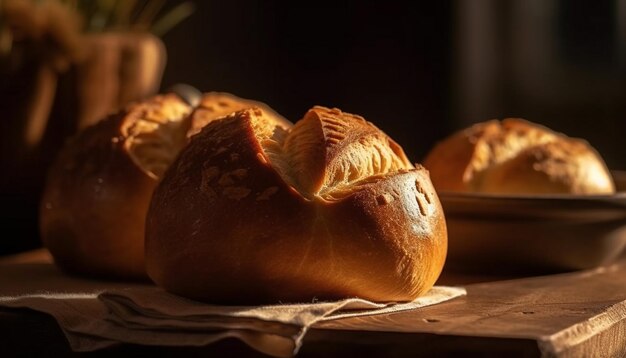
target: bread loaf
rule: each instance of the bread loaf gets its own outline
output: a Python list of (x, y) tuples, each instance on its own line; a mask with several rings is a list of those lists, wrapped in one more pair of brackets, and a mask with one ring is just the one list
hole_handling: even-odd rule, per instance
[(361, 117), (322, 107), (314, 107), (294, 127), (261, 108), (246, 109), (210, 123), (194, 136), (165, 174), (154, 193), (146, 221), (146, 262), (149, 276), (168, 291), (193, 299), (222, 304), (248, 304), (290, 302), (359, 297), (376, 301), (409, 301), (430, 289), (441, 272), (447, 249), (447, 236), (444, 215), (426, 170), (412, 165), (399, 145), (373, 125)]
[(502, 121), (494, 120), (477, 124), (469, 128), (456, 133), (436, 145), (423, 162), (430, 172), (433, 183), (438, 191), (473, 192), (507, 194), (574, 194), (578, 195), (599, 194), (610, 194), (615, 192), (613, 180), (602, 158), (586, 141), (566, 136), (539, 125), (520, 119), (509, 118)]
[(146, 278), (144, 255), (144, 237), (145, 219), (152, 193), (161, 176), (195, 132), (211, 121), (230, 112), (259, 104), (227, 93), (205, 93), (198, 108), (190, 116), (191, 108), (174, 94), (158, 96), (135, 104), (87, 129), (66, 145), (51, 168), (45, 188), (40, 211), (40, 225), (42, 240), (54, 257), (56, 263), (67, 271), (81, 274), (119, 278)]
[(120, 278), (146, 278), (144, 258), (144, 229), (145, 217), (151, 196), (158, 179), (186, 141), (187, 117), (192, 109), (175, 95), (165, 95), (135, 104), (85, 130), (64, 147), (50, 170), (42, 199), (40, 214), (40, 227), (43, 244), (48, 248), (59, 266), (72, 273)]

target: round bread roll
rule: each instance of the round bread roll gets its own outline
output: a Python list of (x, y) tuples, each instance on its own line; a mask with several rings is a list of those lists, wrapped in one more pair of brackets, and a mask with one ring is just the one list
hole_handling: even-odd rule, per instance
[(501, 122), (496, 120), (480, 123), (456, 133), (436, 145), (423, 162), (430, 172), (432, 180), (438, 191), (473, 192), (507, 194), (575, 194), (579, 195), (600, 194), (611, 194), (615, 192), (613, 180), (602, 158), (586, 141), (566, 136), (539, 125), (520, 119), (509, 118)]
[[(199, 127), (227, 113), (260, 104), (225, 93), (207, 93), (201, 100), (200, 105), (190, 117), (191, 107), (174, 94), (160, 96), (135, 104), (87, 129), (66, 145), (51, 168), (42, 200), (40, 215), (40, 226), (43, 243), (51, 252), (59, 266), (72, 273), (119, 278), (146, 278), (144, 254), (144, 239), (145, 219), (152, 193), (162, 175)], [(214, 106), (219, 106), (220, 111), (211, 111)]]
[(158, 179), (179, 150), (186, 144), (186, 120), (192, 109), (174, 94), (154, 97), (147, 101), (131, 105), (124, 111), (99, 122), (83, 131), (63, 148), (50, 170), (43, 195), (40, 213), (40, 226), (43, 245), (47, 247), (60, 267), (73, 273), (120, 278), (145, 278), (144, 239), (145, 218), (151, 196)]
[(243, 110), (211, 123), (192, 139), (166, 173), (154, 193), (146, 223), (146, 260), (148, 275), (159, 285), (173, 293), (200, 301), (223, 304), (250, 304), (305, 301), (359, 297), (375, 301), (409, 301), (430, 289), (442, 270), (447, 250), (447, 233), (443, 212), (426, 170), (409, 162), (401, 147), (376, 127), (361, 117), (322, 107), (314, 107), (294, 126), (288, 126), (260, 108)]

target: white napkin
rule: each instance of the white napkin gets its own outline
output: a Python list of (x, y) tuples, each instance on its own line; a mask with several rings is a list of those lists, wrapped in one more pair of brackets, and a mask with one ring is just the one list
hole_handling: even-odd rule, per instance
[[(308, 329), (317, 322), (347, 317), (381, 314), (409, 310), (440, 303), (466, 294), (464, 288), (448, 287), (435, 287), (414, 302), (378, 304), (355, 298), (334, 302), (260, 306), (224, 306), (210, 305), (190, 300), (170, 294), (154, 286), (145, 284), (98, 282), (64, 276), (53, 268), (25, 266), (21, 267), (15, 265), (7, 272), (0, 265), (0, 273), (11, 273), (11, 276), (0, 275), (0, 306), (32, 309), (49, 314), (56, 319), (74, 351), (92, 351), (122, 343), (167, 346), (202, 346), (230, 337), (238, 338), (254, 349), (273, 356), (286, 357), (296, 354)], [(16, 284), (26, 277), (34, 278), (27, 284)], [(7, 291), (5, 287), (14, 287)]]

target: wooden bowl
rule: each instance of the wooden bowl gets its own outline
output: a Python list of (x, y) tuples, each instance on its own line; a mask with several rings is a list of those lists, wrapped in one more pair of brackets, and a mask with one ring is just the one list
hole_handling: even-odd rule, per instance
[(626, 244), (626, 172), (612, 172), (619, 192), (613, 195), (584, 196), (578, 195), (499, 195), (440, 192), (439, 196), (446, 216), (449, 238), (449, 247), (446, 270), (491, 273), (495, 272), (516, 273), (550, 273), (592, 268), (614, 262), (622, 253)]

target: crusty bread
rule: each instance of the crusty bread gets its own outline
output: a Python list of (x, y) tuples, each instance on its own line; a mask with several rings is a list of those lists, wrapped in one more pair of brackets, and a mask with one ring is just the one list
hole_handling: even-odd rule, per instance
[(64, 147), (49, 172), (40, 210), (40, 227), (43, 244), (48, 248), (59, 266), (70, 272), (91, 275), (127, 278), (145, 278), (144, 251), (144, 223), (151, 195), (159, 177), (186, 141), (186, 120), (191, 109), (175, 95), (165, 95), (131, 105), (125, 110), (86, 129)]
[(586, 141), (566, 136), (539, 125), (520, 119), (509, 118), (501, 122), (496, 120), (480, 123), (456, 133), (436, 145), (424, 161), (424, 165), (430, 172), (433, 183), (438, 191), (474, 192), (508, 194), (610, 194), (615, 192), (613, 180), (602, 158)]
[(154, 193), (146, 221), (146, 263), (149, 276), (168, 291), (190, 298), (214, 303), (247, 304), (290, 302), (359, 297), (376, 301), (409, 301), (430, 289), (441, 272), (447, 249), (447, 236), (444, 216), (437, 196), (426, 172), (421, 166), (414, 168), (398, 145), (381, 131), (361, 117), (322, 107), (314, 107), (293, 127), (260, 108), (242, 110), (205, 126), (183, 150), (165, 174)]
[(248, 108), (257, 107), (270, 114), (277, 120), (283, 122), (284, 125), (288, 126), (292, 124), (277, 113), (271, 108), (262, 102), (246, 99), (224, 92), (209, 92), (203, 94), (199, 103), (192, 116), (190, 129), (188, 135), (191, 136), (196, 134), (207, 124), (216, 119), (240, 110)]
[(59, 266), (71, 272), (91, 275), (126, 278), (146, 278), (144, 260), (144, 238), (145, 218), (153, 190), (165, 171), (188, 141), (190, 136), (212, 120), (236, 110), (262, 104), (225, 93), (210, 92), (204, 95), (198, 108), (190, 116), (191, 108), (174, 94), (159, 96), (135, 104), (87, 129), (66, 145), (51, 168), (42, 201), (40, 213), (41, 234), (44, 245), (49, 248)]

